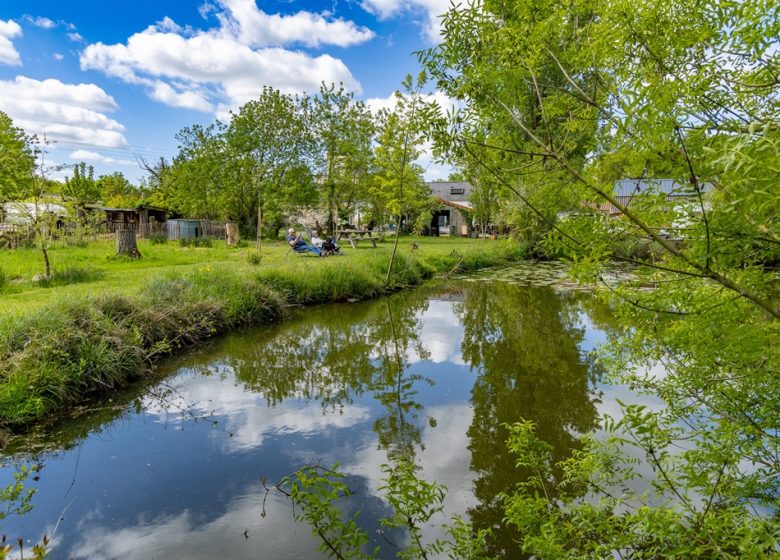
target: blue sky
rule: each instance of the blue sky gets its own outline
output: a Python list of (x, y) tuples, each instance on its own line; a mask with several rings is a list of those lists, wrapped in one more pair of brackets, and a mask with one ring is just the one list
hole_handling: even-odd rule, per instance
[[(44, 134), (56, 141), (50, 152), (51, 161), (66, 164), (86, 160), (99, 174), (119, 170), (135, 181), (142, 175), (134, 156), (170, 158), (176, 151), (175, 133), (185, 126), (222, 118), (256, 95), (266, 83), (287, 92), (317, 92), (320, 82), (342, 82), (358, 96), (376, 106), (393, 94), (405, 74), (420, 71), (414, 51), (434, 46), (438, 33), (438, 14), (447, 9), (449, 0), (360, 0), (306, 1), (220, 0), (107, 2), (47, 0), (1, 0), (0, 5), (0, 108), (29, 133)], [(438, 165), (427, 166), (427, 178), (438, 178), (444, 171)]]

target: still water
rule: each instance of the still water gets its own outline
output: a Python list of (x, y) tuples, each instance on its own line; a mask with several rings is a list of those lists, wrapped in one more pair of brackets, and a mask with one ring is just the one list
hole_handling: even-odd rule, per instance
[[(35, 543), (44, 534), (53, 535), (51, 558), (95, 559), (208, 558), (322, 558), (308, 527), (295, 522), (286, 496), (265, 490), (260, 477), (272, 483), (306, 465), (339, 463), (355, 495), (343, 507), (347, 512), (362, 511), (363, 525), (378, 543), (403, 542), (404, 534), (378, 535), (377, 519), (389, 512), (380, 495), (382, 467), (399, 454), (414, 454), (425, 478), (448, 486), (444, 513), (438, 522), (458, 513), (479, 528), (499, 526), (503, 516), (496, 496), (524, 477), (505, 448), (507, 422), (532, 419), (558, 459), (566, 458), (577, 444), (577, 435), (593, 428), (600, 414), (613, 408), (618, 390), (601, 385), (589, 353), (613, 327), (610, 313), (589, 294), (540, 284), (555, 284), (560, 275), (555, 269), (536, 275), (516, 269), (478, 277), (451, 281), (371, 302), (304, 309), (286, 322), (226, 336), (161, 365), (160, 381), (113, 396), (111, 400), (80, 409), (72, 417), (9, 444), (4, 452), (1, 484), (9, 483), (15, 466), (34, 463), (41, 466), (30, 513), (2, 520), (2, 530), (14, 543), (18, 536)], [(499, 529), (492, 552), (510, 558), (516, 556), (511, 530)]]

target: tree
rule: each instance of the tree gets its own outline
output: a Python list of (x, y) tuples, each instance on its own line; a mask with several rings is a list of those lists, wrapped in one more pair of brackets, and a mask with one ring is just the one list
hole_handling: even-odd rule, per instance
[(328, 227), (332, 235), (336, 228), (337, 221), (347, 219), (360, 201), (364, 199), (368, 184), (370, 163), (372, 155), (372, 142), (375, 130), (375, 126), (372, 115), (363, 102), (355, 102), (353, 94), (345, 92), (342, 84), (337, 90), (334, 83), (328, 88), (323, 83), (318, 96), (314, 98), (312, 125), (319, 147), (318, 167), (323, 202), (328, 214)]
[(35, 166), (35, 157), (31, 144), (31, 139), (26, 136), (23, 130), (14, 126), (12, 120), (4, 113), (0, 111), (0, 208), (6, 202), (17, 199), (24, 193), (29, 190)]
[[(618, 257), (640, 266), (638, 283), (605, 288), (605, 296), (619, 311), (627, 330), (601, 352), (611, 378), (659, 396), (666, 405), (660, 412), (627, 405), (621, 420), (604, 423), (614, 437), (605, 442), (586, 435), (583, 452), (564, 464), (555, 463), (529, 423), (518, 424), (509, 442), (519, 461), (540, 475), (506, 496), (506, 518), (526, 535), (520, 548), (538, 558), (610, 556), (641, 558), (662, 554), (690, 557), (764, 556), (776, 552), (778, 448), (780, 353), (774, 341), (780, 334), (775, 268), (780, 260), (778, 221), (780, 169), (780, 123), (777, 119), (780, 56), (775, 48), (780, 28), (776, 7), (761, 2), (604, 2), (580, 0), (560, 5), (485, 1), (446, 14), (442, 44), (420, 56), (441, 89), (466, 103), (465, 112), (436, 121), (439, 150), (456, 155), (471, 154), (475, 144), (489, 152), (476, 160), (544, 223), (550, 233), (542, 242), (574, 262), (577, 276), (597, 280), (601, 261)], [(682, 184), (692, 203), (678, 210), (661, 195), (638, 197), (627, 206), (615, 198), (611, 187), (615, 172), (663, 173)], [(636, 447), (655, 469), (653, 502), (626, 483), (638, 473), (626, 459), (627, 447)], [(544, 481), (555, 468), (566, 470), (566, 483), (592, 493), (594, 501), (545, 499)], [(570, 195), (583, 216), (557, 222), (545, 202)], [(652, 245), (649, 255), (619, 255), (614, 246), (630, 236)], [(609, 221), (587, 210), (596, 202), (609, 202), (623, 215)], [(661, 235), (661, 228), (671, 228), (685, 240), (678, 244)], [(644, 373), (661, 363), (669, 374), (659, 378)], [(512, 177), (534, 177), (535, 194)], [(639, 289), (650, 281), (657, 287), (651, 291)], [(490, 131), (483, 141), (476, 132)]]
[[(8, 182), (0, 185), (4, 194), (0, 199), (4, 198), (15, 201), (17, 208), (24, 216), (31, 235), (36, 238), (42, 255), (44, 267), (44, 278), (51, 278), (52, 270), (49, 255), (52, 231), (56, 226), (58, 205), (54, 201), (51, 195), (51, 183), (49, 177), (53, 172), (61, 170), (63, 166), (50, 166), (46, 160), (47, 152), (50, 141), (45, 137), (39, 141), (37, 137), (27, 137), (14, 128), (8, 118), (6, 131), (10, 131), (11, 141), (6, 144), (19, 149), (19, 140), (23, 139), (24, 144), (16, 155), (20, 160), (15, 163), (11, 162), (7, 172)], [(26, 172), (26, 176), (21, 175)]]
[(224, 198), (225, 192), (224, 185), (227, 179), (225, 168), (227, 158), (223, 124), (218, 121), (206, 127), (196, 125), (182, 129), (176, 136), (179, 143), (179, 152), (174, 158), (171, 170), (171, 188), (167, 190), (166, 199), (172, 208), (187, 216), (225, 219), (227, 214)]
[(230, 160), (228, 165), (233, 176), (232, 182), (235, 188), (239, 189), (245, 202), (245, 210), (256, 211), (257, 245), (258, 252), (266, 213), (292, 208), (314, 199), (315, 193), (311, 178), (310, 165), (315, 147), (314, 139), (309, 128), (310, 102), (308, 98), (282, 94), (279, 90), (265, 86), (258, 99), (248, 102), (232, 118), (226, 132), (227, 150)]
[(379, 112), (379, 130), (374, 155), (374, 181), (371, 189), (377, 205), (384, 209), (396, 222), (395, 240), (387, 274), (388, 283), (397, 249), (402, 219), (412, 220), (422, 214), (430, 205), (427, 188), (422, 178), (423, 169), (415, 162), (420, 154), (420, 150), (425, 138), (424, 128), (425, 118), (430, 108), (424, 99), (421, 90), (425, 81), (425, 75), (421, 74), (416, 81), (408, 74), (403, 82), (404, 92), (396, 91), (395, 96), (396, 105), (392, 111), (385, 109)]
[(146, 193), (134, 185), (120, 172), (115, 172), (109, 175), (100, 175), (96, 181), (96, 185), (99, 192), (99, 198), (107, 207), (122, 208), (134, 208), (141, 204), (147, 193)]
[(97, 201), (100, 197), (100, 189), (94, 178), (94, 168), (90, 165), (89, 167), (85, 162), (81, 162), (73, 166), (73, 177), (66, 177), (61, 193), (64, 199), (72, 204), (78, 216), (83, 218), (85, 214), (86, 206)]

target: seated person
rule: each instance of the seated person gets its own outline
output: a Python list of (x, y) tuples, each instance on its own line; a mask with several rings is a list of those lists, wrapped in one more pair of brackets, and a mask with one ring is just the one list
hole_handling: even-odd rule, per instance
[(299, 253), (304, 252), (309, 252), (318, 256), (322, 256), (322, 253), (320, 249), (309, 244), (304, 240), (302, 236), (296, 235), (294, 228), (289, 228), (286, 237), (288, 243), (294, 251)]

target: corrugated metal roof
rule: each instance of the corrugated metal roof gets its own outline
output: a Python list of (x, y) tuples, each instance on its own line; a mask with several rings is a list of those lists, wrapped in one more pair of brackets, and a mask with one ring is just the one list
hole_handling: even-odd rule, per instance
[[(695, 194), (694, 186), (687, 184), (682, 184), (673, 179), (624, 179), (615, 181), (614, 186), (614, 194), (618, 196), (630, 196), (643, 193), (652, 192), (663, 193), (669, 195), (678, 195), (682, 196)], [(701, 186), (702, 192), (710, 192), (713, 188), (710, 183), (703, 183)]]

